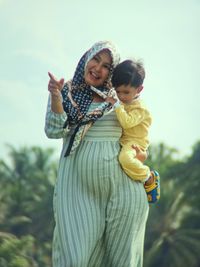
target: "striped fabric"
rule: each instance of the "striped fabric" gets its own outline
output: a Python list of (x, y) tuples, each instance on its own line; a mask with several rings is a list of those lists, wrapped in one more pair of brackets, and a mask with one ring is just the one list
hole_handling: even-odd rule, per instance
[[(121, 129), (119, 125), (114, 112), (112, 112), (95, 123), (89, 130), (75, 153), (64, 159), (64, 155), (68, 141), (64, 140), (63, 150), (60, 159), (58, 171), (58, 177), (54, 193), (54, 210), (56, 225), (54, 232), (53, 249), (53, 267), (142, 267), (144, 238), (145, 227), (148, 213), (148, 204), (146, 194), (142, 184), (129, 179), (122, 170), (118, 161), (118, 155), (120, 150), (119, 141), (121, 134)], [(46, 119), (46, 134), (52, 136), (52, 124), (49, 124), (48, 120), (51, 116), (47, 114)], [(57, 120), (63, 120), (62, 114), (52, 114), (53, 117), (57, 116)], [(58, 132), (54, 130), (57, 139)], [(60, 135), (64, 131), (60, 129)], [(50, 129), (47, 125), (51, 125)]]

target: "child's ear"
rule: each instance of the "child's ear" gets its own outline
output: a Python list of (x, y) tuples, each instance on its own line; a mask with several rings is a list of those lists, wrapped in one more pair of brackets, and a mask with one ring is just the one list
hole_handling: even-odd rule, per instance
[(143, 89), (143, 85), (139, 85), (141, 86), (137, 87), (137, 93), (139, 94)]

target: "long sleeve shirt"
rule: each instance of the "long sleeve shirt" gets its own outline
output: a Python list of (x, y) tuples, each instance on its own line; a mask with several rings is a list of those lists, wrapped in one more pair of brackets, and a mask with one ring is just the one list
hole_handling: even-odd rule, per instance
[(152, 118), (150, 113), (144, 104), (141, 100), (138, 99), (133, 101), (133, 103), (129, 104), (122, 104), (118, 106), (115, 110), (116, 114), (121, 126), (122, 126), (123, 130), (122, 136), (120, 140), (121, 145), (126, 145), (124, 144), (130, 143), (138, 145), (144, 150), (148, 149), (149, 144), (149, 140), (148, 136), (149, 128), (152, 122)]

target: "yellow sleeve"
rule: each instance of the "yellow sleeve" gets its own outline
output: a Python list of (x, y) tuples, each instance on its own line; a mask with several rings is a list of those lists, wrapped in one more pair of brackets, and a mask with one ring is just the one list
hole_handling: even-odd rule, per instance
[(119, 105), (115, 110), (117, 117), (118, 120), (123, 129), (128, 129), (133, 127), (141, 123), (146, 117), (146, 112), (145, 110), (141, 108), (137, 108), (133, 109), (129, 112), (128, 112), (125, 110), (123, 105)]

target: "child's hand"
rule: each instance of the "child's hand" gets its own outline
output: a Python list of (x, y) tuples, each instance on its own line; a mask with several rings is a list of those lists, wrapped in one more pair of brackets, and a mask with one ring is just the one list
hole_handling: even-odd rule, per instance
[(108, 96), (105, 100), (107, 103), (111, 103), (113, 105), (118, 101), (112, 97), (110, 97)]
[(64, 80), (63, 78), (59, 80), (57, 80), (54, 76), (54, 75), (49, 72), (48, 73), (48, 74), (50, 78), (48, 85), (48, 89), (52, 96), (55, 97), (59, 97), (60, 95), (60, 93), (64, 85)]
[(107, 102), (112, 104), (113, 105), (117, 102), (119, 101), (118, 97), (115, 90), (112, 88), (111, 88), (108, 94), (108, 97), (104, 100)]
[(136, 158), (142, 162), (144, 162), (147, 158), (147, 152), (142, 150), (141, 148), (136, 145), (132, 145), (132, 147), (136, 152)]

